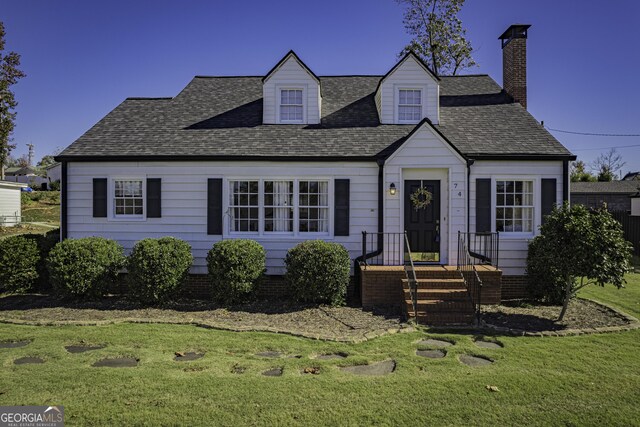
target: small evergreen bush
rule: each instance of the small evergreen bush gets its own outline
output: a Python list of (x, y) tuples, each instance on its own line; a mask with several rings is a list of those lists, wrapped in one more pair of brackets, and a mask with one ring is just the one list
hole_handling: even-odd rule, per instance
[(336, 306), (343, 305), (346, 300), (346, 292), (349, 281), (350, 259), (348, 252), (343, 246), (337, 243), (314, 240), (302, 242), (288, 251), (285, 259), (286, 269), (285, 279), (290, 289), (293, 298), (297, 301), (320, 303), (326, 303)]
[(251, 297), (258, 285), (265, 271), (266, 253), (263, 247), (257, 241), (246, 239), (222, 240), (214, 244), (207, 257), (208, 272), (214, 295), (217, 300), (229, 304), (243, 302)]
[(56, 293), (61, 296), (68, 297), (92, 298), (103, 296), (110, 286), (116, 282), (119, 271), (125, 266), (126, 259), (123, 253), (123, 248), (115, 241), (99, 237), (88, 237), (77, 239), (68, 239), (56, 245), (51, 251), (47, 259), (47, 267), (50, 277), (50, 281)]
[(193, 257), (191, 253), (191, 246), (185, 241), (171, 237), (165, 237), (157, 239), (148, 238), (137, 242), (128, 258), (127, 264), (129, 288), (132, 294), (142, 301), (148, 303), (154, 303), (161, 302), (172, 296), (177, 292), (187, 276), (193, 261)]
[(34, 235), (18, 235), (8, 237), (0, 242), (0, 289), (5, 292), (24, 292), (34, 289), (38, 281), (39, 277), (38, 270), (38, 265), (41, 260), (39, 247), (37, 239), (33, 238)]

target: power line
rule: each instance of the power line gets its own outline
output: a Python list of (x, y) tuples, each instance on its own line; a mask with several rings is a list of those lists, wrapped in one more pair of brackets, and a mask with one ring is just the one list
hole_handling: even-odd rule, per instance
[(584, 132), (570, 131), (551, 128), (545, 126), (545, 128), (551, 131), (572, 134), (587, 136), (595, 136), (618, 137), (640, 137), (640, 134), (624, 134), (602, 133), (594, 133)]
[(593, 148), (572, 149), (572, 151), (592, 151), (603, 150), (614, 149), (625, 148), (640, 147), (640, 144), (633, 144), (635, 145), (617, 146), (610, 147), (594, 148)]

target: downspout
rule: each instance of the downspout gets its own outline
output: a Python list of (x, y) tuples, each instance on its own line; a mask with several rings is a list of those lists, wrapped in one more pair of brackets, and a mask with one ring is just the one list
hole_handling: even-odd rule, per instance
[(60, 237), (61, 241), (68, 237), (68, 202), (67, 204), (68, 198), (67, 188), (68, 178), (68, 165), (67, 161), (61, 161), (61, 196), (60, 225), (61, 223), (60, 232)]
[(563, 160), (563, 202), (565, 202), (569, 201), (569, 184), (570, 180), (569, 175), (569, 160)]
[(475, 160), (473, 159), (467, 159), (466, 163), (467, 169), (467, 186), (466, 190), (467, 194), (467, 204), (466, 202), (467, 208), (467, 218), (466, 223), (467, 227), (467, 233), (471, 232), (470, 231), (470, 184), (471, 166), (474, 164)]

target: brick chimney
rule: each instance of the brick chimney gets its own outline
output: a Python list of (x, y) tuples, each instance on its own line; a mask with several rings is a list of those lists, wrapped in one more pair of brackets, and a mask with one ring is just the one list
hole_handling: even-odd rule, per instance
[(527, 105), (526, 57), (526, 48), (527, 32), (530, 25), (522, 24), (513, 24), (498, 38), (501, 40), (503, 53), (503, 89), (526, 109)]

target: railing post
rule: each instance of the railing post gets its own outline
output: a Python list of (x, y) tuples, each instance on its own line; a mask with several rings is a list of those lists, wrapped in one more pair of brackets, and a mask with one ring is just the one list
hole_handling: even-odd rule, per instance
[(367, 255), (366, 248), (366, 243), (367, 233), (366, 231), (362, 231), (362, 261), (366, 266), (366, 253)]

